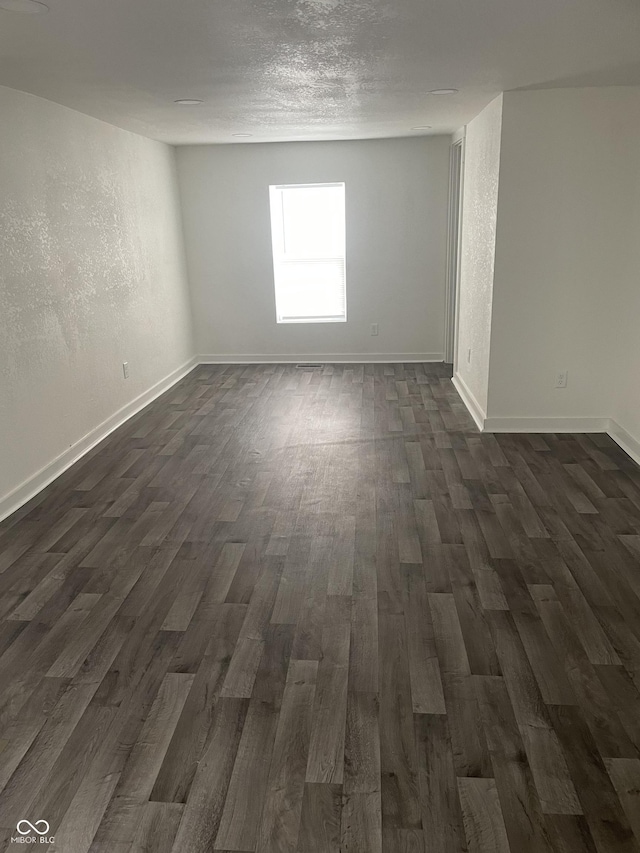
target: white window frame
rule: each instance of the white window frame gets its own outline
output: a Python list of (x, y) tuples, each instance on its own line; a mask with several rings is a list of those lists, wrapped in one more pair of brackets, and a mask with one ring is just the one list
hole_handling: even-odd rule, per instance
[[(270, 185), (269, 189), (270, 195), (270, 204), (274, 285), (276, 308), (276, 323), (281, 324), (342, 323), (347, 322), (346, 267), (346, 245), (341, 257), (329, 257), (313, 258), (305, 256), (293, 256), (282, 250), (285, 245), (282, 200), (282, 192), (291, 189), (342, 187), (345, 200), (345, 221), (346, 219), (346, 188), (344, 182), (328, 182), (326, 183), (287, 184)], [(305, 261), (320, 263), (324, 261), (328, 263), (342, 262), (342, 274), (344, 297), (344, 314), (338, 315), (316, 316), (288, 316), (283, 313), (282, 306), (278, 304), (278, 284), (279, 266), (288, 262), (303, 262)]]

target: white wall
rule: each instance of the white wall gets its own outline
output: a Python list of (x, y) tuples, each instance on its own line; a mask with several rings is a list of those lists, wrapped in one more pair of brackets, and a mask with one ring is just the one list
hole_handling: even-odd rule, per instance
[[(497, 247), (494, 289), (488, 414), (491, 418), (514, 417), (561, 418), (600, 418), (614, 416), (616, 376), (630, 374), (631, 360), (622, 354), (637, 340), (638, 316), (629, 301), (637, 295), (639, 267), (629, 262), (638, 242), (637, 220), (632, 215), (637, 206), (640, 120), (640, 88), (548, 90), (504, 94)], [(562, 390), (554, 388), (556, 371), (569, 369), (568, 387)], [(638, 409), (637, 389), (633, 408)]]
[(463, 192), (457, 350), (455, 362), (457, 387), (480, 416), (486, 414), (488, 394), (492, 307), (501, 147), (502, 95), (492, 102), (467, 126), (464, 151)]
[[(484, 429), (504, 431), (608, 431), (640, 462), (640, 165), (640, 87), (609, 87), (589, 89), (560, 89), (505, 93), (467, 126), (464, 199), (459, 342), (457, 385), (470, 409)], [(568, 370), (567, 389), (555, 389), (556, 374)], [(466, 364), (467, 347), (472, 346), (472, 364)]]
[(626, 253), (627, 269), (621, 274), (621, 286), (618, 301), (618, 320), (616, 324), (614, 341), (616, 342), (615, 365), (610, 372), (610, 379), (613, 383), (614, 403), (612, 417), (623, 432), (619, 436), (623, 441), (627, 450), (633, 452), (639, 463), (640, 449), (640, 148), (637, 144), (640, 134), (639, 125), (630, 139), (634, 147), (633, 156), (630, 160), (627, 178), (635, 199), (634, 209), (628, 224), (631, 232), (629, 244), (630, 251)]
[[(193, 354), (173, 149), (121, 130), (39, 98), (0, 87), (0, 407), (0, 511), (10, 509), (12, 501), (26, 498), (30, 478), (132, 400), (185, 363)], [(130, 362), (131, 379), (123, 380), (123, 361)]]
[[(449, 137), (351, 142), (260, 144), (183, 147), (178, 149), (178, 163), (195, 324), (196, 345), (200, 354), (222, 356), (301, 356), (355, 354), (364, 357), (379, 354), (441, 359), (443, 348)], [(345, 181), (346, 185), (348, 323), (339, 324), (277, 324), (275, 317), (268, 192), (269, 184)], [(379, 337), (370, 336), (370, 324), (379, 322)]]
[(614, 341), (616, 348), (614, 365), (609, 373), (609, 379), (613, 384), (613, 407), (612, 416), (617, 426), (614, 430), (626, 449), (640, 462), (640, 145), (640, 87), (618, 93), (624, 101), (628, 98), (623, 125), (620, 129), (620, 135), (624, 140), (624, 148), (618, 167), (624, 172), (625, 192), (632, 196), (632, 208), (630, 214), (621, 226), (626, 243), (620, 269), (620, 285), (614, 297), (617, 305)]

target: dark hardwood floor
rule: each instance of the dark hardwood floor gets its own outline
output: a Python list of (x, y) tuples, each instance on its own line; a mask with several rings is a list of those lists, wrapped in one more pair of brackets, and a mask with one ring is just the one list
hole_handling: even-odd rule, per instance
[(55, 843), (37, 848), (70, 853), (201, 853), (213, 851), (388, 853), (640, 853), (640, 470), (605, 435), (478, 435), (442, 365), (336, 365), (313, 371), (266, 366), (200, 367), (77, 464), (35, 501), (0, 526), (0, 849), (16, 850), (17, 821), (48, 821)]

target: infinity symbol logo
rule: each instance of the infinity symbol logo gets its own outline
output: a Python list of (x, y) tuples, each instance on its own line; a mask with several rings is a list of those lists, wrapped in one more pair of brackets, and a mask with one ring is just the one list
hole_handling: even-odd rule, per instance
[(48, 833), (50, 828), (49, 823), (45, 820), (36, 821), (35, 825), (24, 819), (19, 821), (16, 827), (17, 831), (22, 835), (27, 835), (31, 832), (34, 832), (40, 835), (44, 835)]

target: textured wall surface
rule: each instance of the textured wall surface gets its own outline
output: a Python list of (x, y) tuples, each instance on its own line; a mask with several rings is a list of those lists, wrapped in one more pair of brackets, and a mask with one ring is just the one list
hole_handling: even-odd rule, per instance
[(485, 108), (466, 128), (463, 198), (463, 221), (462, 225), (457, 359), (456, 372), (473, 395), (482, 410), (486, 413), (488, 393), (492, 300), (495, 257), (502, 114), (502, 95)]
[[(198, 351), (202, 354), (284, 355), (293, 354), (432, 354), (442, 358), (444, 319), (449, 137), (375, 141), (179, 147), (178, 162)], [(276, 324), (268, 189), (270, 184), (345, 181), (346, 189), (347, 322), (336, 324)], [(370, 336), (370, 324), (379, 322), (379, 336)]]
[[(173, 149), (32, 96), (0, 87), (0, 387), (0, 498), (5, 496), (114, 413), (188, 360), (193, 353)], [(130, 362), (131, 378), (123, 380), (122, 362)]]

